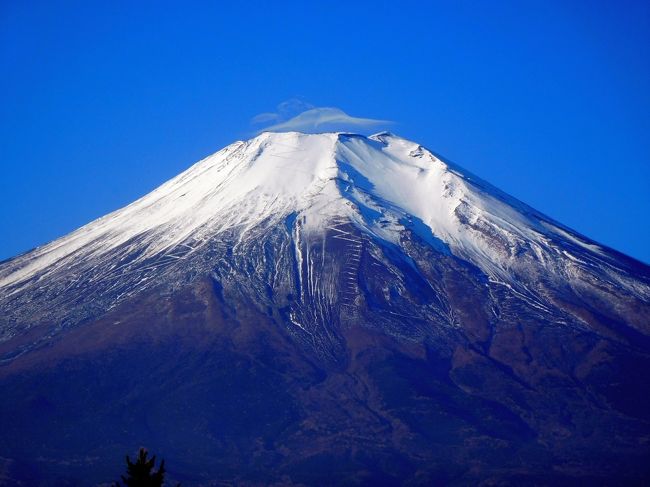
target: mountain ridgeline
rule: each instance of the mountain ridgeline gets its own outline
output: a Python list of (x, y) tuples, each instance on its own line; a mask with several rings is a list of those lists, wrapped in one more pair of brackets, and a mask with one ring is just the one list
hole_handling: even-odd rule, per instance
[(485, 485), (640, 484), (650, 476), (650, 267), (574, 232), (416, 144), (386, 132), (369, 137), (344, 133), (266, 133), (245, 142), (237, 142), (201, 161), (141, 199), (58, 240), (0, 264), (0, 442), (0, 482), (93, 484), (113, 480), (124, 454), (145, 445), (168, 459), (168, 477), (185, 485), (257, 484), (356, 485)]

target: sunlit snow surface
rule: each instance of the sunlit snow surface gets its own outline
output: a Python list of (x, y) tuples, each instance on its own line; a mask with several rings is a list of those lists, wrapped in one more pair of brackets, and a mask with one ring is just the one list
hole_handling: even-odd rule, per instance
[[(5, 313), (0, 340), (10, 338), (17, 329), (45, 320), (56, 321), (60, 328), (116, 305), (125, 298), (160, 283), (167, 271), (173, 271), (174, 279), (189, 279), (220, 261), (232, 267), (257, 239), (277, 248), (264, 252), (281, 253), (283, 246), (292, 246), (292, 264), (297, 270), (300, 292), (322, 293), (327, 314), (337, 300), (346, 304), (346, 291), (327, 274), (310, 275), (312, 242), (324, 245), (326, 235), (333, 235), (345, 244), (352, 263), (364, 237), (385, 246), (400, 246), (412, 235), (441, 253), (452, 255), (477, 267), (491, 282), (506, 286), (542, 313), (549, 308), (535, 284), (542, 278), (578, 288), (598, 281), (647, 301), (650, 294), (647, 281), (631, 278), (628, 266), (634, 262), (575, 233), (438, 157), (418, 144), (385, 132), (369, 137), (343, 133), (304, 134), (266, 132), (246, 142), (236, 142), (203, 160), (132, 204), (95, 221), (58, 240), (0, 265), (0, 307)], [(273, 282), (287, 263), (276, 259), (255, 269)], [(306, 326), (292, 314), (292, 321), (299, 327)], [(322, 247), (318, 254), (323, 260), (326, 252)], [(83, 296), (92, 290), (92, 299)]]

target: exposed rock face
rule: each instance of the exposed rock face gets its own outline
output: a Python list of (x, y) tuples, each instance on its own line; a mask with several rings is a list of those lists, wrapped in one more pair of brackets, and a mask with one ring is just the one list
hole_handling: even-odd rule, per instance
[(349, 134), (267, 134), (225, 148), (138, 201), (44, 247), (0, 264), (0, 478), (50, 482), (60, 478), (85, 484), (116, 480), (124, 454), (144, 445), (165, 457), (172, 477), (188, 485), (225, 481), (240, 484), (485, 484), (640, 483), (650, 475), (650, 267), (582, 237), (414, 144), (386, 133), (368, 138)]

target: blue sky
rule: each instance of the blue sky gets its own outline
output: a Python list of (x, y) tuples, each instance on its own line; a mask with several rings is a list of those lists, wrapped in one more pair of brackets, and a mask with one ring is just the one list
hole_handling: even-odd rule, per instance
[(650, 3), (638, 1), (422, 2), (188, 2), (2, 1), (0, 9), (0, 258), (5, 258), (47, 242), (141, 196), (196, 161), (236, 139), (247, 138), (260, 128), (250, 120), (260, 113), (276, 112), (279, 103), (297, 98), (314, 106), (336, 107), (353, 116), (395, 121), (390, 130), (423, 144), (552, 217), (590, 237), (649, 263), (650, 257)]

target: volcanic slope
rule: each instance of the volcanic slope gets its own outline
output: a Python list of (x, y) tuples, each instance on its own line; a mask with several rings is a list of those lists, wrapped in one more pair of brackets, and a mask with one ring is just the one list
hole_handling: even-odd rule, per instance
[(307, 134), (269, 133), (224, 148), (137, 201), (58, 240), (0, 264), (0, 412), (0, 472), (10, 480), (101, 482), (114, 480), (124, 454), (143, 444), (166, 457), (173, 477), (191, 486), (216, 480), (237, 483), (384, 484), (565, 482), (628, 483), (647, 479), (650, 431), (650, 267), (583, 237), (416, 144), (386, 132), (369, 137), (344, 133)]

